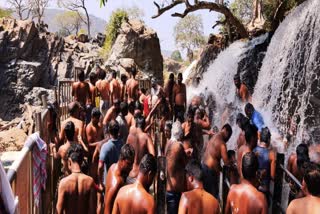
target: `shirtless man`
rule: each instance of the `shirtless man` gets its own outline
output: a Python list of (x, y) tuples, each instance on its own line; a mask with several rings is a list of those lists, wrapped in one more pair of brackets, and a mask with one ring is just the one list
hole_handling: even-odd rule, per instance
[(60, 145), (64, 143), (65, 141), (65, 133), (64, 128), (66, 124), (70, 121), (74, 124), (75, 128), (75, 132), (73, 141), (78, 142), (82, 145), (85, 151), (88, 151), (87, 147), (83, 142), (85, 130), (84, 132), (84, 122), (80, 120), (79, 121), (80, 104), (77, 102), (73, 102), (68, 105), (69, 116), (66, 120), (62, 122), (61, 129), (59, 136), (60, 141)]
[(246, 126), (250, 124), (250, 122), (248, 118), (246, 117), (241, 113), (240, 112), (237, 116), (236, 121), (236, 123), (241, 130), (241, 131), (238, 137), (237, 141), (237, 145), (238, 149), (243, 145), (244, 145), (246, 141), (245, 138), (245, 133), (244, 131)]
[(92, 104), (92, 107), (97, 107), (96, 104), (96, 98), (98, 95), (97, 90), (96, 83), (98, 79), (97, 74), (95, 72), (91, 72), (89, 75), (89, 77), (90, 83), (89, 81), (90, 92)]
[(176, 118), (179, 113), (182, 114), (182, 113), (184, 114), (186, 109), (187, 103), (187, 99), (186, 88), (185, 84), (182, 83), (183, 78), (182, 77), (182, 73), (180, 73), (179, 72), (177, 81), (178, 80), (177, 84), (174, 85), (173, 90), (172, 97), (174, 109), (174, 113), (175, 117)]
[(100, 111), (103, 117), (105, 116), (108, 109), (109, 109), (110, 103), (110, 88), (108, 80), (104, 79), (106, 78), (106, 73), (104, 70), (100, 69), (98, 73), (98, 77), (99, 79), (96, 83), (97, 90), (99, 91), (100, 95)]
[(316, 214), (320, 213), (320, 171), (319, 167), (315, 164), (311, 164), (309, 163), (304, 176), (302, 184), (302, 189), (303, 191), (306, 196), (302, 198), (293, 200), (289, 205), (286, 213), (289, 214), (307, 213), (308, 214)]
[(251, 125), (246, 126), (245, 131), (245, 135), (246, 143), (239, 148), (237, 154), (237, 162), (238, 170), (240, 177), (241, 179), (242, 177), (242, 172), (241, 168), (242, 164), (242, 158), (246, 153), (251, 152), (252, 152), (257, 145), (258, 138), (257, 129), (255, 126), (250, 124)]
[(110, 95), (111, 105), (113, 105), (115, 100), (116, 100), (120, 101), (121, 97), (120, 91), (121, 92), (120, 84), (116, 78), (117, 77), (117, 73), (118, 72), (114, 71), (112, 73), (112, 79), (110, 83)]
[(170, 73), (168, 81), (165, 86), (164, 91), (165, 95), (169, 102), (171, 110), (172, 108), (173, 110), (173, 95), (172, 97), (173, 92), (173, 88), (175, 84), (175, 78), (173, 73)]
[(120, 105), (120, 112), (116, 118), (117, 123), (118, 121), (119, 127), (119, 137), (124, 143), (127, 142), (127, 138), (129, 133), (129, 127), (125, 117), (127, 116), (128, 112), (128, 106), (126, 102), (121, 102)]
[(181, 197), (179, 205), (179, 209), (178, 214), (198, 214), (207, 213), (220, 214), (220, 209), (218, 201), (210, 194), (205, 191), (203, 187), (203, 173), (201, 170), (201, 166), (199, 162), (195, 160), (191, 160), (187, 165), (185, 169), (186, 173), (187, 185), (188, 192), (184, 192)]
[(240, 76), (241, 75), (237, 74), (234, 77), (234, 83), (236, 87), (236, 93), (238, 97), (243, 101), (241, 102), (250, 102), (252, 98), (247, 87), (244, 83), (241, 83)]
[(105, 203), (104, 214), (110, 214), (112, 211), (115, 199), (118, 192), (121, 187), (125, 185), (126, 178), (131, 170), (134, 160), (135, 153), (134, 149), (131, 145), (127, 144), (125, 144), (121, 149), (119, 158), (118, 162), (112, 165), (109, 170), (106, 179)]
[[(292, 173), (300, 182), (302, 182), (304, 173), (305, 173), (305, 169), (306, 165), (310, 162), (309, 151), (308, 146), (305, 144), (299, 144), (296, 149), (296, 154), (291, 154), (288, 160), (288, 164), (287, 167), (288, 171)], [(286, 177), (286, 179), (290, 184), (291, 189), (289, 195), (289, 202), (296, 198), (299, 198), (303, 196), (303, 192), (300, 191), (299, 187), (296, 186), (294, 182), (291, 181), (289, 177)]]
[(257, 174), (258, 168), (258, 159), (253, 152), (249, 152), (243, 156), (242, 165), (242, 170), (243, 178), (239, 184), (233, 184), (231, 187), (227, 197), (225, 212), (227, 214), (237, 213), (238, 214), (267, 214), (268, 210), (267, 201), (263, 193), (262, 193), (257, 190), (258, 182)]
[(139, 172), (139, 165), (141, 160), (144, 156), (146, 154), (150, 154), (154, 156), (155, 156), (155, 151), (153, 143), (151, 137), (143, 131), (145, 127), (145, 119), (141, 116), (137, 118), (136, 119), (136, 141), (129, 141), (128, 144), (132, 145), (135, 151), (135, 155), (133, 167), (127, 179), (127, 183), (131, 184), (134, 183)]
[(103, 125), (105, 126), (109, 125), (108, 124), (111, 120), (115, 120), (117, 117), (120, 111), (120, 101), (118, 100), (114, 100), (113, 105), (113, 106), (109, 108), (104, 118), (103, 119)]
[(82, 115), (80, 116), (81, 120), (86, 121), (84, 120), (88, 121), (88, 117), (90, 116), (90, 108), (87, 109), (87, 105), (90, 106), (92, 102), (91, 97), (90, 88), (88, 83), (86, 82), (85, 81), (85, 75), (83, 70), (82, 70), (78, 73), (78, 77), (79, 81), (72, 84), (72, 96), (73, 96), (75, 101), (79, 102), (81, 107), (84, 109), (85, 113), (85, 115)]
[(126, 85), (128, 78), (126, 74), (121, 74), (120, 79), (121, 83), (120, 81), (120, 87), (121, 89), (120, 94), (120, 98), (121, 102), (127, 102), (128, 100), (128, 94)]
[(82, 173), (80, 167), (82, 163), (83, 159), (82, 149), (80, 145), (74, 143), (68, 150), (68, 166), (71, 174), (61, 180), (59, 185), (58, 192), (58, 198), (56, 208), (57, 214), (68, 213), (77, 213), (81, 214), (96, 213), (95, 206), (96, 189), (95, 188), (94, 180), (90, 177)]
[(181, 139), (183, 135), (181, 123), (177, 121), (173, 124), (172, 129), (172, 136), (170, 141), (168, 142), (166, 150), (167, 170), (167, 188), (166, 186), (167, 212), (169, 214), (176, 214), (178, 211), (180, 198), (182, 193), (186, 190), (185, 177), (185, 172), (184, 170), (187, 162), (187, 158), (186, 154), (182, 145)]
[[(151, 214), (155, 213), (155, 203), (154, 199), (152, 195), (148, 193), (150, 187), (157, 171), (157, 163), (155, 157), (147, 153), (142, 159), (139, 168), (139, 173), (136, 182), (133, 184), (122, 187), (119, 191), (114, 204), (112, 214), (127, 214), (134, 213), (138, 214), (143, 213)], [(130, 209), (127, 208), (130, 207)]]
[(126, 85), (128, 97), (128, 103), (134, 102), (138, 100), (139, 96), (139, 83), (136, 79), (137, 70), (134, 66), (131, 70), (130, 74), (131, 74), (130, 78), (127, 82)]
[(202, 166), (203, 171), (204, 175), (204, 179), (203, 183), (204, 185), (204, 189), (211, 194), (218, 200), (219, 184), (219, 178), (222, 168), (220, 164), (221, 158), (225, 165), (229, 165), (229, 161), (227, 153), (227, 149), (226, 144), (230, 138), (232, 134), (232, 129), (229, 124), (225, 124), (222, 128), (220, 132), (215, 135), (209, 141), (205, 150)]

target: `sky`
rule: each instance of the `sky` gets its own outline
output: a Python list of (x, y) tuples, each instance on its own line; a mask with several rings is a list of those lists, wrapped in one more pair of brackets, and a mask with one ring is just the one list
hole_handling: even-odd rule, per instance
[[(104, 7), (100, 8), (100, 0), (87, 0), (87, 8), (89, 13), (107, 21), (108, 21), (110, 16), (113, 11), (119, 8), (126, 8), (136, 6), (143, 10), (145, 15), (143, 19), (146, 25), (150, 27), (156, 31), (160, 40), (162, 50), (167, 50), (172, 51), (178, 49), (175, 45), (174, 39), (173, 32), (174, 27), (180, 18), (176, 17), (172, 17), (171, 14), (175, 12), (183, 12), (184, 8), (181, 4), (163, 14), (159, 17), (155, 19), (152, 19), (151, 16), (157, 14), (157, 9), (153, 3), (153, 0), (109, 0)], [(215, 23), (218, 17), (218, 13), (214, 12), (210, 12), (207, 10), (201, 10), (193, 13), (196, 14), (200, 14), (202, 18), (203, 22), (204, 29), (204, 33), (207, 37), (211, 33), (213, 33), (212, 27)], [(6, 6), (6, 0), (0, 0), (0, 6)], [(55, 0), (49, 6), (56, 8)], [(163, 1), (171, 2), (171, 0), (160, 0)], [(101, 30), (103, 33), (104, 29)], [(217, 30), (216, 28), (214, 34)]]

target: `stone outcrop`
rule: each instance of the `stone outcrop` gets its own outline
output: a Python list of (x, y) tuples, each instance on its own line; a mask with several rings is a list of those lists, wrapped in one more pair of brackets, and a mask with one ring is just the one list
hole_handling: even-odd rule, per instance
[(112, 48), (108, 58), (107, 62), (105, 63), (106, 67), (117, 67), (121, 66), (121, 58), (129, 58), (133, 59), (139, 71), (143, 73), (147, 76), (152, 76), (156, 78), (160, 83), (163, 82), (163, 60), (160, 47), (159, 39), (155, 31), (149, 28), (145, 27), (141, 21), (132, 20), (122, 24), (120, 32)]

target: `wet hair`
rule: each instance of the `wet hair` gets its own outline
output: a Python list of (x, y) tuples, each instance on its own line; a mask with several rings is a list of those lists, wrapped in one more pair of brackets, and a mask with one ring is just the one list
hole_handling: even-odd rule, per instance
[(121, 78), (120, 76), (121, 81), (128, 78), (127, 77), (125, 74), (121, 74)]
[(195, 111), (198, 109), (193, 107), (191, 109), (190, 107), (187, 113), (187, 117), (192, 117), (193, 119), (195, 115)]
[(227, 151), (228, 159), (231, 159), (234, 155), (234, 158), (236, 154), (234, 150), (229, 150)]
[(116, 71), (112, 71), (112, 77), (115, 78), (117, 77), (117, 72)]
[(148, 174), (146, 173), (151, 172), (153, 174), (155, 174), (157, 170), (157, 164), (156, 160), (154, 156), (150, 154), (145, 154), (141, 160), (139, 167), (139, 171), (144, 174)]
[(246, 126), (245, 129), (245, 139), (247, 143), (250, 143), (252, 137), (255, 135), (257, 136), (257, 129), (255, 125), (250, 124)]
[(73, 141), (74, 139), (75, 130), (75, 126), (73, 122), (72, 121), (68, 121), (65, 126), (64, 129), (65, 134), (68, 141)]
[(171, 73), (169, 75), (169, 80), (174, 80), (174, 75), (175, 74)]
[(171, 139), (174, 140), (180, 140), (183, 136), (183, 132), (181, 124), (179, 121), (177, 121), (173, 123), (171, 133)]
[(118, 137), (118, 135), (120, 128), (119, 124), (116, 120), (112, 120), (109, 122), (108, 129), (109, 133), (114, 137)]
[[(253, 112), (254, 111), (254, 107), (251, 103), (247, 103), (245, 106), (245, 109), (246, 115), (248, 111)], [(247, 114), (247, 116), (248, 116), (248, 115)]]
[(137, 101), (134, 102), (134, 108), (135, 110), (139, 110), (142, 111), (143, 109), (143, 107), (141, 103), (137, 100)]
[(241, 113), (238, 113), (237, 117), (236, 118), (236, 123), (240, 125), (238, 126), (243, 130), (244, 130), (246, 126), (250, 124), (250, 120), (245, 116)]
[(165, 122), (165, 127), (170, 129), (171, 131), (172, 129), (172, 125), (173, 125), (171, 120)]
[(100, 69), (98, 73), (98, 77), (101, 81), (102, 80), (106, 78), (106, 72), (104, 70)]
[(80, 104), (77, 102), (71, 102), (68, 106), (68, 111), (70, 115), (74, 115), (80, 108)]
[(268, 127), (264, 127), (266, 128), (262, 128), (260, 135), (260, 141), (266, 143), (266, 144), (270, 144), (271, 135), (270, 131)]
[(304, 176), (304, 180), (306, 184), (308, 191), (311, 195), (319, 197), (320, 195), (320, 169), (318, 165), (314, 163), (309, 163), (306, 169), (306, 172)]
[(146, 93), (146, 89), (144, 88), (140, 88), (140, 90), (144, 95)]
[(226, 124), (222, 127), (222, 131), (224, 128), (226, 130), (228, 134), (227, 139), (230, 139), (231, 136), (233, 132), (232, 133), (232, 129), (230, 125), (231, 124), (226, 123), (228, 124)]
[(126, 112), (128, 112), (128, 104), (125, 102), (121, 102), (120, 105), (120, 109), (121, 113)]
[(97, 78), (97, 74), (95, 72), (91, 72), (89, 75), (89, 79), (91, 83), (95, 81)]
[(181, 78), (182, 80), (183, 76), (182, 73), (179, 73), (177, 78), (180, 79)]
[(249, 152), (245, 154), (242, 159), (242, 173), (244, 178), (250, 180), (248, 179), (253, 179), (256, 177), (256, 173), (258, 169), (259, 166), (258, 159), (254, 152)]
[(135, 151), (132, 145), (128, 144), (124, 144), (121, 148), (119, 158), (119, 160), (129, 160), (133, 162), (134, 161)]
[(85, 80), (85, 74), (83, 70), (80, 70), (78, 74), (78, 78), (80, 82), (81, 80), (81, 82)]
[(143, 116), (139, 116), (135, 118), (136, 123), (136, 127), (139, 128), (144, 129), (146, 124), (145, 119)]
[(297, 159), (297, 165), (299, 169), (301, 169), (305, 167), (305, 164), (310, 162), (309, 151), (308, 146), (305, 144), (299, 144), (296, 149)]
[(134, 112), (135, 106), (134, 102), (130, 102), (128, 105), (128, 110), (132, 115)]
[(203, 176), (204, 178), (203, 173), (201, 167), (201, 165), (199, 161), (195, 159), (191, 159), (193, 160), (190, 160), (188, 164), (186, 165), (185, 169), (187, 176), (192, 176), (196, 179), (195, 180), (202, 182), (203, 180)]
[(100, 110), (98, 109), (100, 108), (94, 108), (91, 113), (91, 117), (98, 118), (100, 118), (101, 114)]
[(137, 71), (136, 67), (132, 67), (131, 69), (131, 73), (134, 77), (135, 75), (136, 77)]
[(83, 149), (81, 145), (76, 143), (75, 143), (71, 144), (71, 145), (67, 151), (67, 157), (71, 159), (71, 161), (79, 164), (79, 166), (81, 166), (84, 158)]
[(240, 76), (238, 72), (237, 74), (235, 74), (233, 79), (235, 80), (239, 80), (240, 82)]

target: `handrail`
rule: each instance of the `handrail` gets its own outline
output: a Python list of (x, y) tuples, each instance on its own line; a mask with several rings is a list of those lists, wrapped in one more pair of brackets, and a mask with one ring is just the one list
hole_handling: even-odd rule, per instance
[(28, 153), (31, 151), (35, 143), (35, 142), (31, 136), (33, 136), (32, 135), (28, 137), (21, 152), (22, 153), (20, 157), (13, 162), (13, 163), (9, 168), (7, 172), (7, 176), (10, 183), (14, 180), (18, 170)]
[(302, 186), (302, 185), (300, 181), (289, 171), (281, 164), (280, 166), (283, 171), (296, 183), (301, 190)]

